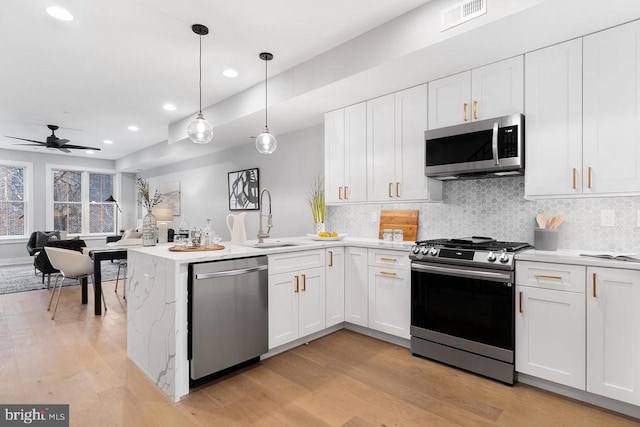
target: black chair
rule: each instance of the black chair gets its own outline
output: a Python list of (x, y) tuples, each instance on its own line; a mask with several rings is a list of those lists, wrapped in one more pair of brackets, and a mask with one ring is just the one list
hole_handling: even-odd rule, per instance
[[(37, 270), (35, 266), (35, 256), (42, 250), (44, 246), (49, 240), (52, 236), (56, 236), (56, 239), (60, 239), (60, 235), (59, 231), (35, 231), (31, 233), (30, 237), (27, 242), (26, 247), (29, 255), (34, 257), (34, 274), (37, 274)], [(44, 284), (44, 277), (43, 282)]]
[[(43, 285), (44, 283), (45, 276), (48, 276), (47, 289), (50, 287), (51, 274), (60, 272), (60, 271), (53, 267), (45, 251), (40, 249), (40, 252), (35, 256), (34, 263), (36, 269), (42, 272), (43, 276), (42, 281)], [(51, 240), (44, 246), (51, 247), (56, 247), (66, 249), (74, 250), (82, 253), (84, 247), (86, 247), (84, 240), (76, 239), (69, 240)]]

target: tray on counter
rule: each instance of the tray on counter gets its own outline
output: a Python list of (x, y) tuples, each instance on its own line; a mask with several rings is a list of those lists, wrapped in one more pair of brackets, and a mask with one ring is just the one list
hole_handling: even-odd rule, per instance
[(212, 251), (221, 250), (225, 249), (225, 246), (221, 245), (216, 245), (212, 246), (205, 246), (193, 247), (173, 246), (169, 247), (169, 251), (174, 252), (191, 252), (208, 251)]

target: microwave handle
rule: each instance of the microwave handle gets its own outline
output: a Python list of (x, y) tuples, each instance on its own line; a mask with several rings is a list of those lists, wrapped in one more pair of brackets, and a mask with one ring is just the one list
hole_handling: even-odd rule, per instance
[(492, 147), (493, 155), (495, 162), (496, 166), (500, 166), (500, 163), (498, 155), (498, 122), (495, 122), (493, 126), (492, 141)]

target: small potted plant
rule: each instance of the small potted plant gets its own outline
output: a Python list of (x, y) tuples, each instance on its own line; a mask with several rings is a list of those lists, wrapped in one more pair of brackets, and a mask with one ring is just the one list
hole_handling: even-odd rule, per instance
[(314, 230), (316, 234), (325, 231), (325, 222), (326, 210), (325, 197), (322, 178), (318, 177), (314, 182), (310, 191), (308, 194), (308, 202), (312, 212), (314, 224)]
[(152, 212), (153, 208), (162, 202), (161, 195), (156, 188), (154, 195), (151, 196), (148, 182), (139, 176), (136, 180), (136, 185), (139, 199), (138, 202), (140, 204), (145, 208), (147, 212), (143, 219), (143, 246), (155, 246), (157, 240), (156, 231), (156, 219)]

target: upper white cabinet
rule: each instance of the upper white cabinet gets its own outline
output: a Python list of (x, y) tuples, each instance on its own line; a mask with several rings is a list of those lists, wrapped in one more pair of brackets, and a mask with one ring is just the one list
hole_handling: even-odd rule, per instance
[(434, 200), (442, 200), (442, 183), (424, 176), (425, 153), (424, 148), (424, 133), (427, 128), (427, 85), (423, 84), (412, 88), (367, 101), (367, 184), (369, 201)]
[(525, 55), (525, 115), (526, 119), (525, 156), (526, 161), (525, 190), (527, 196), (563, 195), (580, 194), (583, 187), (582, 160), (582, 39), (577, 39), (533, 52)]
[(366, 104), (365, 102), (330, 112), (325, 114), (325, 192), (326, 202), (332, 204), (350, 202), (359, 202), (366, 201), (367, 196), (366, 183)]
[(470, 121), (488, 119), (523, 112), (523, 82), (524, 76), (522, 55), (509, 59), (443, 78), (428, 83), (429, 111), (428, 126), (432, 129), (465, 123)]
[(583, 98), (584, 103), (583, 112), (583, 173), (586, 177), (583, 181), (583, 191), (587, 193), (620, 193), (640, 191), (640, 20), (584, 37), (583, 68), (584, 87)]

